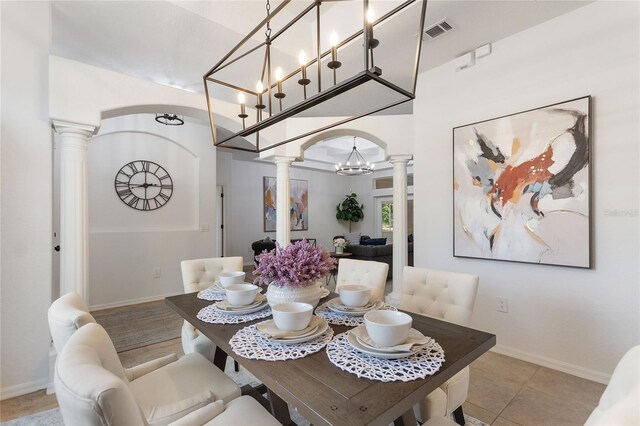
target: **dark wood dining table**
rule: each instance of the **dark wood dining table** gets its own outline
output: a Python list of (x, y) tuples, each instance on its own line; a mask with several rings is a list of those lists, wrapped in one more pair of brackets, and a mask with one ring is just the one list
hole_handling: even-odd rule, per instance
[[(240, 329), (263, 320), (239, 324), (210, 324), (197, 319), (198, 311), (212, 303), (197, 298), (197, 293), (167, 297), (165, 303), (210, 339), (217, 345), (215, 364), (224, 369), (227, 353), (266, 386), (272, 399), (272, 412), (284, 425), (290, 421), (286, 405), (290, 405), (314, 425), (387, 425), (392, 422), (399, 424), (414, 422), (412, 407), (431, 392), (495, 345), (496, 341), (495, 335), (408, 312), (413, 318), (413, 327), (436, 340), (444, 349), (445, 361), (438, 372), (423, 379), (406, 382), (384, 382), (361, 378), (341, 370), (330, 362), (324, 350), (299, 359), (282, 361), (268, 361), (247, 359), (234, 354), (229, 344), (231, 337)], [(351, 329), (351, 327), (331, 325), (336, 335)], [(319, 303), (338, 295), (332, 294)]]

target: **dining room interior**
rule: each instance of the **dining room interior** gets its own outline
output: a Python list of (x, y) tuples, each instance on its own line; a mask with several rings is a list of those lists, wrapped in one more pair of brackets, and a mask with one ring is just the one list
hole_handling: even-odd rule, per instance
[(640, 425), (640, 143), (640, 3), (634, 1), (298, 0), (11, 1), (0, 1), (1, 78), (0, 425), (242, 425), (246, 424), (349, 425)]

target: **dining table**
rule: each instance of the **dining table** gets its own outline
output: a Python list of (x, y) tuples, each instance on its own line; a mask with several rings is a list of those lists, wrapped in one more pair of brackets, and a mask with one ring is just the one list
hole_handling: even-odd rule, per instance
[[(244, 368), (264, 384), (269, 398), (269, 404), (263, 403), (282, 424), (291, 424), (287, 404), (314, 425), (361, 425), (416, 424), (412, 407), (495, 345), (496, 335), (405, 311), (413, 318), (413, 328), (434, 339), (444, 350), (445, 361), (437, 372), (423, 379), (385, 382), (358, 377), (333, 365), (324, 350), (297, 359), (281, 361), (271, 361), (248, 359), (234, 354), (229, 341), (241, 329), (265, 319), (239, 324), (215, 324), (203, 322), (197, 318), (198, 312), (213, 302), (198, 299), (197, 292), (165, 298), (167, 305), (217, 345), (214, 363), (224, 371), (227, 355), (231, 356)], [(353, 328), (341, 325), (331, 325), (335, 336)], [(319, 303), (338, 296), (332, 293)]]

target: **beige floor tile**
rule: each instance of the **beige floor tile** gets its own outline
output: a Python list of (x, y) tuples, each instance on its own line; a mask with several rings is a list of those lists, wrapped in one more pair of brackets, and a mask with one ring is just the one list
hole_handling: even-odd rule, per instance
[(464, 414), (468, 415), (488, 424), (490, 424), (496, 419), (497, 415), (474, 404), (466, 401), (463, 405), (463, 410)]
[(124, 367), (127, 368), (170, 354), (175, 353), (179, 356), (183, 355), (183, 352), (180, 338), (179, 338), (131, 350), (119, 353), (120, 360)]
[(513, 380), (503, 375), (496, 375), (483, 369), (476, 369), (472, 368), (470, 371), (470, 380), (467, 401), (479, 407), (494, 413), (500, 413), (518, 393), (523, 385), (517, 380)]
[(522, 426), (518, 424), (509, 420), (503, 418), (503, 417), (499, 417), (490, 425), (495, 426)]
[(605, 385), (557, 371), (541, 367), (526, 385), (532, 388), (550, 394), (559, 399), (576, 401), (595, 408), (606, 386)]
[(526, 385), (522, 390), (513, 400), (500, 415), (505, 419), (513, 421), (523, 426), (560, 426), (583, 425), (593, 408), (575, 401), (570, 401), (555, 397), (547, 393), (538, 391)]
[(540, 367), (534, 364), (503, 355), (492, 352), (487, 352), (471, 364), (471, 370), (482, 370), (497, 378), (503, 378), (516, 383), (523, 384), (533, 377), (533, 376)]

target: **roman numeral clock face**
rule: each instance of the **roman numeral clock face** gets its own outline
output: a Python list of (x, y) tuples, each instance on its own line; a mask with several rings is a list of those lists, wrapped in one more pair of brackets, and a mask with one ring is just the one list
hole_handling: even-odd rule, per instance
[(118, 172), (115, 179), (115, 189), (120, 199), (131, 208), (143, 211), (149, 211), (157, 209), (165, 205), (171, 197), (173, 190), (173, 183), (171, 178), (167, 171), (162, 167), (154, 162), (143, 160), (137, 160), (124, 165)]

